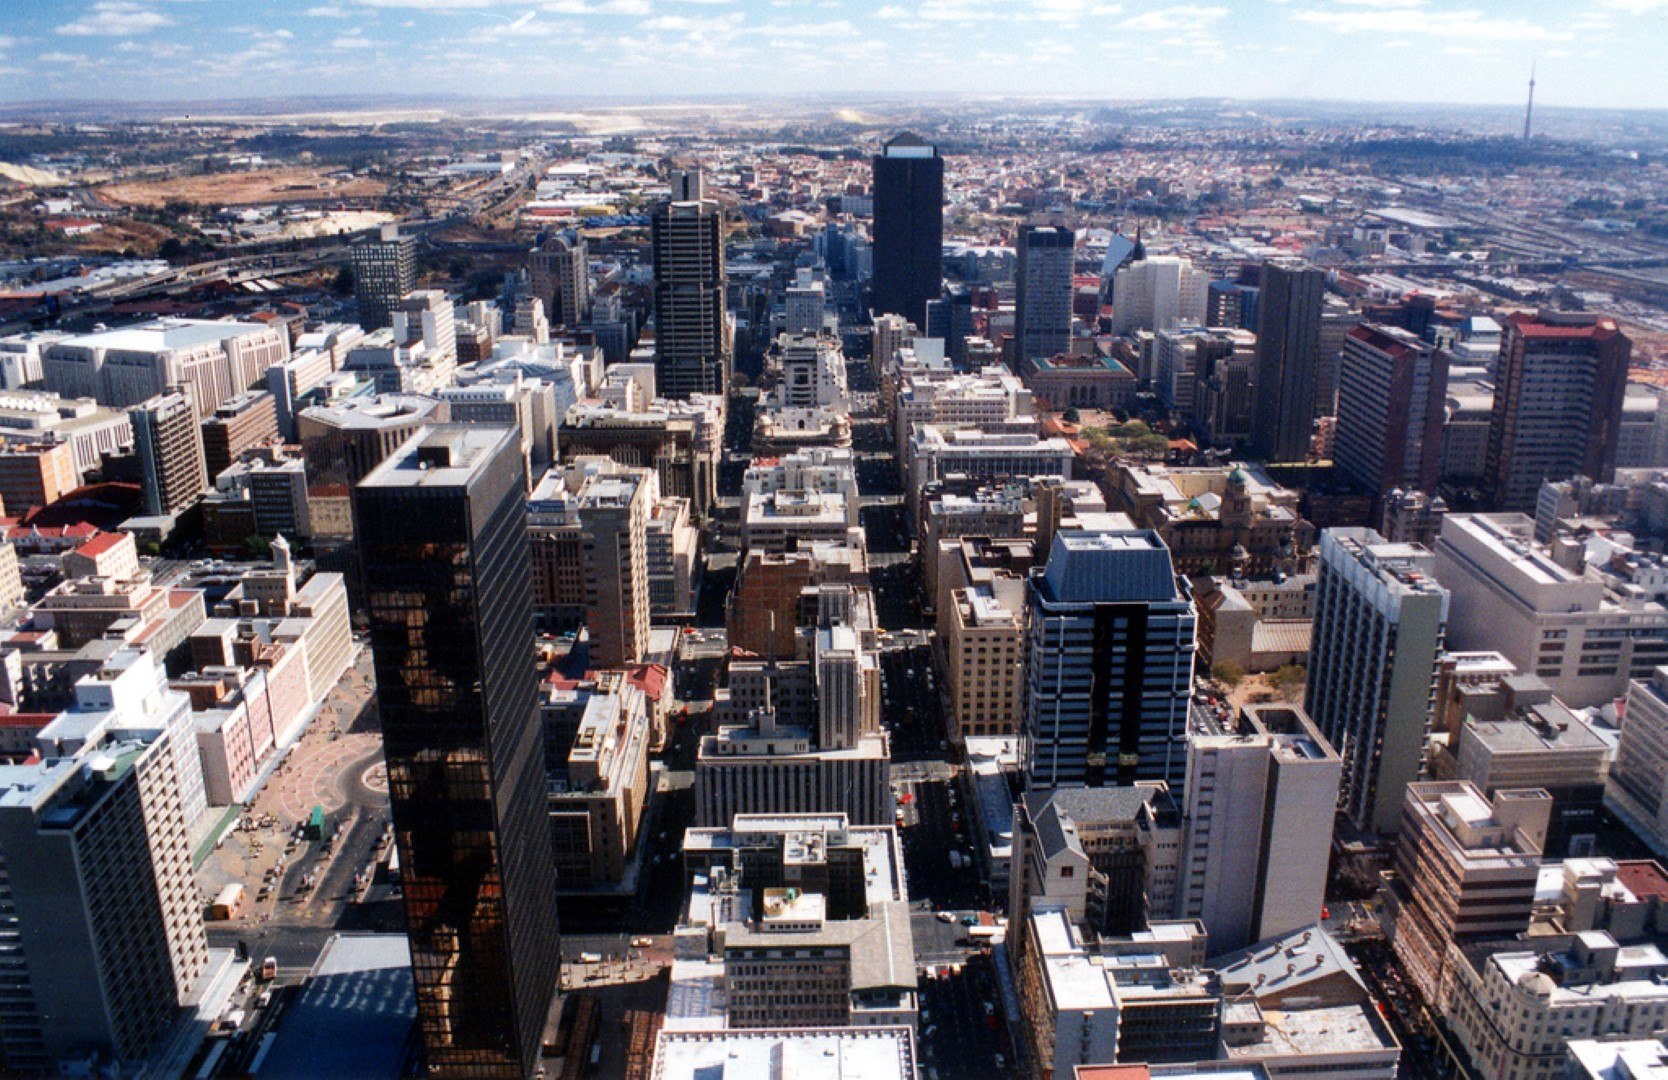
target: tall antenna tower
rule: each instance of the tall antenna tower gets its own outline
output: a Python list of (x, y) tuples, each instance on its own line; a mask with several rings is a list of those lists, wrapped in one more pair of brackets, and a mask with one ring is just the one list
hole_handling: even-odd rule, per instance
[(1523, 130), (1523, 141), (1527, 143), (1531, 137), (1531, 128), (1535, 83), (1535, 65), (1533, 61), (1528, 86), (1528, 95)]

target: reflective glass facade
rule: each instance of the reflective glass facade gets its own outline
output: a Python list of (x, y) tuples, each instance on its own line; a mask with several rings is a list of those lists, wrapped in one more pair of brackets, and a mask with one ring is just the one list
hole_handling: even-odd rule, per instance
[(377, 685), (427, 1072), (434, 1077), (528, 1077), (536, 1067), (559, 961), (550, 830), (545, 808), (542, 734), (537, 722), (530, 577), (524, 534), (525, 500), (519, 444), (508, 430), (440, 426), (418, 433), (355, 490), (355, 525), (367, 596)]

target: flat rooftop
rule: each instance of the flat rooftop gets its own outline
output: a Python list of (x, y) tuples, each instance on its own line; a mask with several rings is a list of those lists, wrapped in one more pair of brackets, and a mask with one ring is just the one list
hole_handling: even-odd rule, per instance
[(404, 934), (350, 934), (331, 937), (303, 986), (301, 996), (284, 1017), (260, 1075), (277, 1080), (369, 1080), (402, 1076), (417, 1013), (408, 942)]
[(658, 1037), (652, 1074), (653, 1080), (755, 1080), (790, 1077), (794, 1080), (911, 1080), (917, 1076), (913, 1036), (906, 1026), (881, 1027), (813, 1028), (703, 1031), (662, 1031)]
[(265, 324), (176, 318), (165, 318), (64, 338), (59, 345), (127, 352), (161, 352), (191, 349), (246, 335), (265, 332), (269, 329)]

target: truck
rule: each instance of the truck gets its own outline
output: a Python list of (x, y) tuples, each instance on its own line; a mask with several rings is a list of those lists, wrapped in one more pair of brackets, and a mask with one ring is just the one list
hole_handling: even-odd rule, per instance
[(278, 965), (276, 957), (272, 956), (268, 956), (263, 959), (260, 971), (260, 977), (262, 981), (270, 981), (276, 978), (278, 971)]
[(958, 850), (951, 850), (948, 855), (949, 861), (952, 869), (961, 870), (965, 864), (965, 858)]
[(231, 883), (222, 888), (209, 908), (208, 917), (209, 921), (223, 921), (237, 918), (242, 912), (245, 891), (242, 883)]

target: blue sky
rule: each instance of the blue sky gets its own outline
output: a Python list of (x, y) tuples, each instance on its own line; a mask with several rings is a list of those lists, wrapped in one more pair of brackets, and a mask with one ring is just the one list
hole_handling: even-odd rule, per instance
[(1532, 59), (1539, 65), (1538, 101), (1549, 105), (1668, 108), (1668, 0), (976, 0), (0, 0), (0, 100), (221, 98), (307, 94), (654, 95), (671, 98), (709, 93), (973, 93), (1061, 95), (1123, 99), (1198, 96), (1517, 103)]

